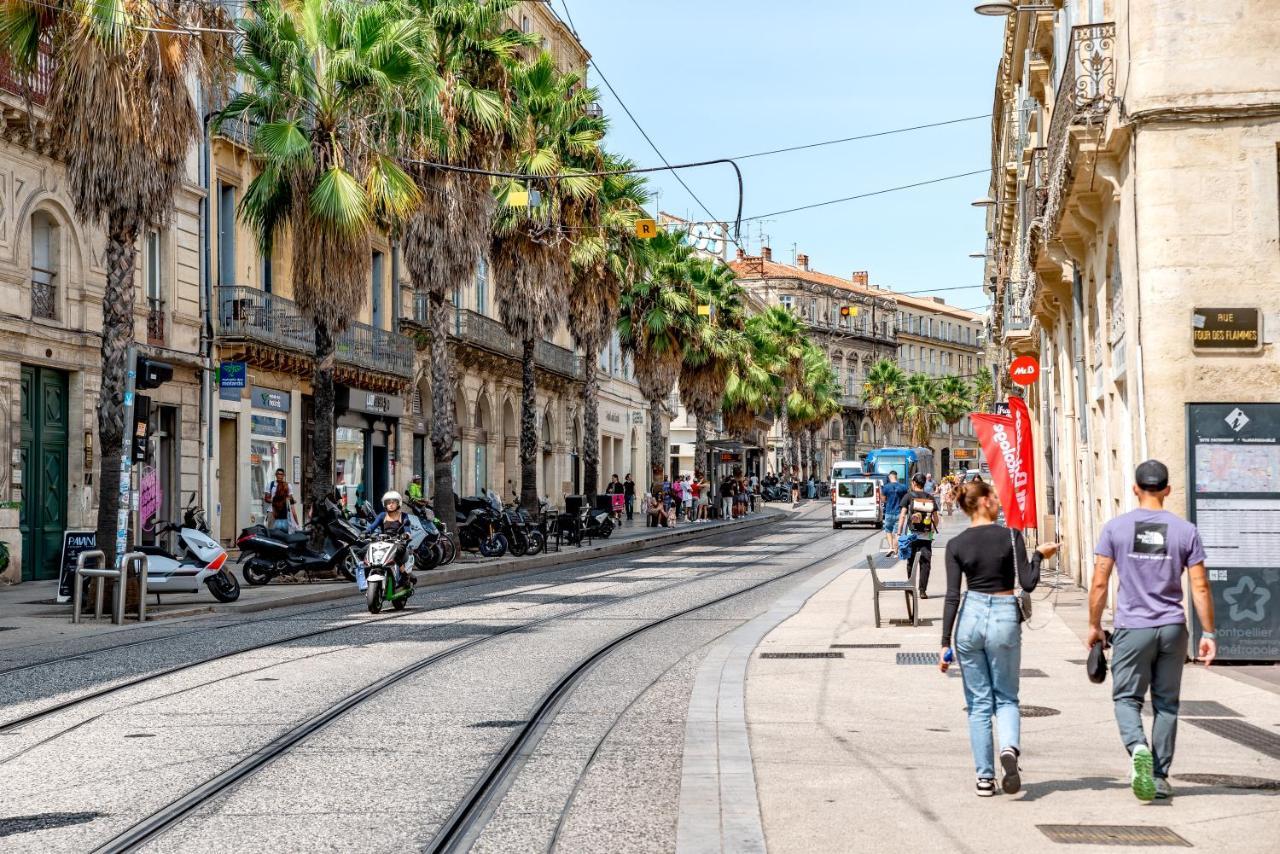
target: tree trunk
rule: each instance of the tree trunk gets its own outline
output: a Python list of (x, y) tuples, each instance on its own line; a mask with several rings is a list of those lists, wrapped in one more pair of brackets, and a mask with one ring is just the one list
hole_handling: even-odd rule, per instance
[(599, 388), (597, 368), (599, 352), (598, 347), (591, 345), (584, 345), (583, 363), (585, 372), (583, 457), (584, 475), (583, 493), (589, 496), (594, 507), (594, 496), (598, 493), (600, 478)]
[(662, 418), (663, 402), (662, 398), (652, 398), (649, 402), (649, 415), (650, 419), (649, 438), (650, 488), (654, 482), (661, 483), (665, 469), (666, 444), (662, 428)]
[(817, 463), (817, 446), (818, 442), (817, 431), (810, 427), (807, 431), (807, 444), (809, 459), (809, 471), (816, 481), (821, 479)]
[[(98, 443), (99, 455), (97, 548), (104, 552), (107, 566), (115, 567), (118, 514), (120, 508), (122, 471), (122, 443), (124, 435), (124, 394), (129, 350), (134, 341), (134, 271), (136, 259), (136, 230), (116, 223), (110, 223), (106, 251), (107, 273), (103, 303), (103, 330), (101, 348), (101, 385), (98, 402)], [(127, 588), (127, 598), (131, 604), (137, 601), (137, 584), (132, 579)], [(107, 584), (107, 601), (112, 587)]]
[[(335, 406), (334, 369), (335, 364), (336, 336), (327, 323), (317, 319), (315, 326), (315, 365), (312, 382), (314, 409), (314, 429), (312, 443), (313, 474), (309, 498), (313, 515), (324, 500), (332, 496), (334, 471)], [(326, 533), (324, 525), (315, 525), (312, 530), (310, 546), (314, 549), (322, 549)]]
[(431, 390), (432, 412), (431, 436), (434, 489), (433, 507), (437, 516), (454, 532), (457, 528), (452, 471), (452, 462), (456, 437), (456, 416), (453, 397), (454, 389), (454, 365), (448, 342), (450, 311), (443, 293), (432, 291), (429, 295), (427, 320), (430, 330)]
[[(537, 436), (536, 417), (537, 401), (536, 397), (535, 350), (536, 339), (531, 337), (522, 342), (522, 379), (520, 435), (521, 507), (532, 513), (538, 513), (539, 499), (537, 488)], [(547, 490), (551, 494), (552, 484), (546, 484)]]
[(795, 444), (795, 439), (790, 428), (790, 422), (787, 408), (784, 402), (779, 413), (779, 421), (780, 431), (784, 447), (784, 455), (786, 470), (785, 474), (794, 477), (798, 475), (798, 462)]
[(696, 421), (695, 444), (695, 454), (693, 467), (695, 475), (703, 474), (710, 475), (706, 470), (708, 435), (706, 419), (702, 415), (698, 415)]

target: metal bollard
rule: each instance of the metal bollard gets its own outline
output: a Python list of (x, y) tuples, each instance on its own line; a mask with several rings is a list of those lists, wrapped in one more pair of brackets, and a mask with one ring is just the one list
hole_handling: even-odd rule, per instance
[(146, 622), (147, 592), (147, 575), (148, 567), (146, 554), (141, 552), (132, 552), (124, 554), (124, 577), (126, 581), (122, 582), (127, 585), (127, 580), (130, 574), (136, 571), (139, 579), (139, 595), (138, 618), (139, 623)]
[[(102, 616), (105, 579), (111, 578), (119, 581), (121, 574), (118, 570), (105, 568), (105, 554), (100, 550), (91, 550), (79, 554), (74, 578), (72, 623), (81, 623), (83, 578), (88, 577), (95, 581), (95, 622)], [(123, 622), (124, 592), (122, 584), (117, 584), (114, 592), (113, 611), (113, 622), (119, 624)], [(95, 567), (87, 567), (89, 560), (93, 560), (99, 565)]]

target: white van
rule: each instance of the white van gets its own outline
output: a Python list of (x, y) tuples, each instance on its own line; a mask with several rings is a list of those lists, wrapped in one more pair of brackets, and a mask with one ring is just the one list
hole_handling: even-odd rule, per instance
[(839, 529), (848, 523), (866, 523), (876, 527), (881, 526), (881, 509), (879, 480), (872, 477), (857, 476), (834, 481), (832, 485), (832, 520), (834, 529)]
[(855, 477), (863, 473), (863, 467), (861, 462), (856, 460), (835, 461), (832, 466), (831, 474), (829, 481), (833, 484), (839, 480), (851, 478)]

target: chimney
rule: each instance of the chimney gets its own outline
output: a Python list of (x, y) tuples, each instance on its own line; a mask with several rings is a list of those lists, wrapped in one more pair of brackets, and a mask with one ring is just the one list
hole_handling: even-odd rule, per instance
[(869, 287), (869, 275), (868, 271), (855, 271), (852, 275), (852, 281), (854, 285), (865, 288)]
[(767, 246), (762, 246), (761, 251), (761, 256), (764, 261), (768, 262), (772, 262), (772, 254), (771, 247)]
[(802, 271), (809, 271), (809, 255), (801, 253), (796, 256), (796, 264)]
[(740, 245), (736, 251), (736, 260), (741, 261), (745, 259), (746, 255), (745, 251)]

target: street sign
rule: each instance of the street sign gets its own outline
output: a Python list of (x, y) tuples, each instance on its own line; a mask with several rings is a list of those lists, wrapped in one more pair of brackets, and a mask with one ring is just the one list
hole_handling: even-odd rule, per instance
[(96, 549), (96, 531), (70, 530), (64, 532), (60, 565), (59, 586), (56, 601), (62, 603), (70, 601), (76, 566), (81, 553)]
[(522, 188), (512, 190), (507, 194), (506, 201), (506, 206), (516, 208), (529, 206), (530, 198), (528, 190)]
[(246, 387), (247, 381), (247, 362), (222, 362), (219, 366), (219, 387), (223, 389), (241, 389)]
[(1039, 379), (1040, 367), (1037, 357), (1023, 355), (1014, 359), (1010, 366), (1010, 379), (1016, 384), (1027, 386), (1034, 384)]
[(855, 306), (842, 306), (840, 309), (840, 315), (843, 317), (856, 317), (858, 314), (858, 308)]
[(1198, 350), (1221, 351), (1240, 351), (1255, 352), (1260, 350), (1263, 342), (1261, 316), (1258, 308), (1197, 308), (1193, 309), (1192, 318), (1193, 348)]
[(655, 220), (651, 219), (638, 219), (635, 224), (635, 233), (638, 238), (643, 239), (651, 239), (655, 237), (657, 233), (657, 224)]
[[(1188, 516), (1200, 532), (1214, 605), (1219, 660), (1280, 662), (1280, 558), (1273, 544), (1280, 517), (1280, 403), (1229, 403), (1187, 404), (1188, 486)], [(1192, 614), (1191, 650), (1195, 650), (1201, 631), (1198, 615)]]
[(709, 317), (711, 313), (711, 306), (706, 304), (698, 304), (697, 312), (699, 316), (704, 316)]

